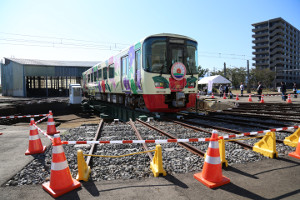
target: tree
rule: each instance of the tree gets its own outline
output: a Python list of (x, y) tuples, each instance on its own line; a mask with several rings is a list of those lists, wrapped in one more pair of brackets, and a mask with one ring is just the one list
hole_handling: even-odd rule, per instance
[(272, 84), (275, 78), (275, 72), (274, 72), (268, 68), (264, 69), (262, 69), (254, 68), (250, 70), (250, 77), (249, 82), (252, 86), (256, 87), (258, 82), (261, 81), (264, 86), (268, 88), (271, 88), (273, 84)]
[(202, 77), (204, 77), (207, 72), (208, 74), (209, 70), (210, 69), (205, 68), (207, 69), (202, 68), (202, 67), (200, 64), (197, 69), (198, 70), (198, 74), (199, 78)]

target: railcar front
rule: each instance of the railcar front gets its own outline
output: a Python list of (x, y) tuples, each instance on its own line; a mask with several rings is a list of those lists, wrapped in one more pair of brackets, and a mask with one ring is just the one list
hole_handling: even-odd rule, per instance
[(143, 96), (144, 103), (148, 110), (152, 112), (175, 112), (195, 106), (196, 98), (198, 74), (197, 69), (197, 42), (189, 37), (172, 34), (160, 34), (147, 37), (142, 44), (142, 64), (143, 68), (142, 72)]

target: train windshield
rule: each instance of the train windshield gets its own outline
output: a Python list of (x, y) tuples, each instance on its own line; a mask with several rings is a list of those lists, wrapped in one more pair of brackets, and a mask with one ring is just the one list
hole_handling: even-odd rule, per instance
[(181, 39), (176, 39), (164, 37), (155, 37), (153, 38), (149, 38), (144, 42), (143, 47), (143, 66), (146, 71), (154, 73), (166, 74), (170, 74), (171, 69), (172, 65), (176, 62), (181, 62), (186, 66), (188, 75), (197, 74), (197, 43), (193, 41)]

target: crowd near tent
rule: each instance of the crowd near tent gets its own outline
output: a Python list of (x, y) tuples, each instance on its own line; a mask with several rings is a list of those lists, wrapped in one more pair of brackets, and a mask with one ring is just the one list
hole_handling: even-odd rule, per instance
[(207, 85), (207, 92), (208, 94), (212, 92), (213, 85), (216, 84), (214, 85), (225, 84), (231, 84), (231, 82), (227, 79), (220, 75), (217, 75), (213, 76), (205, 77), (198, 81), (198, 84), (201, 85)]

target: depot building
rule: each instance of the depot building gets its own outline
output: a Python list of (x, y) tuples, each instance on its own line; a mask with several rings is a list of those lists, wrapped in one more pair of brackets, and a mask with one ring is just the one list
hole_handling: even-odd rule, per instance
[(26, 97), (39, 97), (68, 96), (68, 90), (69, 84), (81, 83), (81, 79), (82, 73), (93, 66), (100, 62), (94, 61), (65, 61), (43, 60), (24, 59), (10, 58), (3, 58), (1, 65), (1, 78), (2, 94), (3, 96)]

